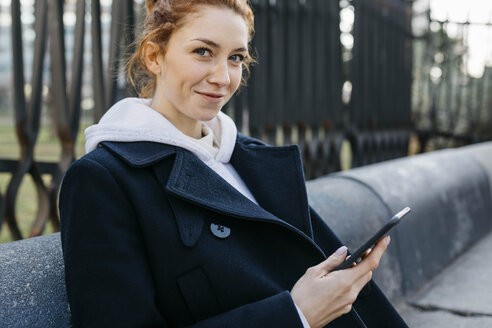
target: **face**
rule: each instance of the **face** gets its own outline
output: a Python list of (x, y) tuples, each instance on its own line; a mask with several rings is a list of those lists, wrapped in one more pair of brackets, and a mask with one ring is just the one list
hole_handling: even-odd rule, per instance
[(183, 132), (195, 127), (198, 121), (207, 121), (213, 119), (238, 88), (240, 84), (242, 75), (242, 62), (247, 53), (248, 39), (248, 32), (246, 24), (243, 18), (229, 9), (210, 6), (202, 6), (197, 12), (186, 17), (183, 25), (174, 32), (169, 41), (164, 55), (157, 56), (156, 71), (156, 88), (152, 103), (153, 108), (160, 112)]

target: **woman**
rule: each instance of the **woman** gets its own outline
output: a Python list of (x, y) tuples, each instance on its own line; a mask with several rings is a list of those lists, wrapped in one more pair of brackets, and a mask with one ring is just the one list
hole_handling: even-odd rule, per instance
[[(347, 270), (333, 271), (346, 257), (346, 249), (308, 204), (299, 153), (297, 146), (272, 147), (237, 133), (234, 122), (220, 111), (241, 84), (243, 71), (251, 60), (248, 50), (253, 31), (253, 13), (245, 0), (205, 0), (197, 1), (156, 0), (146, 2), (148, 13), (138, 50), (129, 63), (130, 72), (141, 91), (141, 98), (128, 98), (115, 104), (97, 124), (86, 130), (88, 154), (73, 164), (65, 176), (60, 196), (60, 209), (67, 289), (74, 326), (111, 327), (181, 327), (376, 327), (405, 327), (404, 323), (375, 284), (369, 281), (390, 239), (381, 240), (362, 262)], [(363, 295), (357, 296), (366, 283)], [(139, 69), (148, 77), (137, 74)]]

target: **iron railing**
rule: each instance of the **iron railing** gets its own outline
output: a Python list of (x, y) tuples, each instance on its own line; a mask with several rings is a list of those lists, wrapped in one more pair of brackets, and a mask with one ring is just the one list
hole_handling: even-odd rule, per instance
[[(407, 154), (411, 123), (410, 103), (411, 35), (409, 28), (412, 13), (406, 0), (355, 0), (344, 4), (354, 6), (355, 15), (353, 59), (349, 61), (342, 61), (342, 46), (340, 40), (340, 5), (338, 1), (314, 0), (253, 0), (256, 18), (256, 34), (253, 42), (259, 62), (253, 69), (248, 87), (236, 96), (226, 109), (243, 132), (275, 144), (298, 143), (303, 155), (307, 178), (313, 178), (340, 169), (342, 142), (347, 138), (352, 142), (354, 166)], [(64, 0), (35, 0), (35, 28), (34, 57), (30, 83), (32, 91), (29, 97), (24, 93), (24, 75), (20, 0), (11, 2), (15, 112), (16, 131), (22, 154), (18, 160), (0, 159), (0, 172), (10, 172), (11, 176), (5, 196), (0, 195), (0, 226), (5, 218), (14, 240), (24, 237), (18, 229), (15, 204), (21, 182), (29, 174), (33, 177), (37, 190), (39, 208), (29, 236), (41, 234), (48, 220), (58, 229), (57, 194), (63, 174), (74, 159), (74, 146), (80, 122), (82, 77), (89, 72), (91, 76), (94, 121), (98, 120), (109, 106), (117, 100), (132, 93), (121, 80), (121, 64), (138, 28), (143, 7), (132, 0), (113, 1), (109, 42), (104, 43), (100, 1), (72, 0), (76, 21), (73, 31), (73, 53), (71, 67), (67, 67), (66, 45), (64, 41), (66, 30), (63, 24)], [(48, 163), (36, 161), (33, 155), (40, 125), (43, 81), (43, 69), (49, 56), (50, 63), (48, 103), (62, 150), (59, 161)], [(348, 106), (341, 101), (342, 86), (347, 80), (351, 81), (353, 93)], [(90, 61), (92, 69), (84, 65), (84, 44), (91, 44)], [(86, 23), (90, 15), (90, 43), (86, 42)], [(52, 180), (46, 185), (41, 178), (42, 173), (50, 175)], [(106, 48), (108, 58), (102, 58)]]
[(412, 3), (405, 0), (354, 0), (355, 10), (353, 65), (351, 67), (351, 79), (353, 87), (350, 108), (350, 125), (349, 136), (354, 154), (354, 165), (358, 166), (407, 155), (412, 126), (411, 119), (411, 102), (410, 98), (412, 59), (412, 33), (411, 29)]
[(469, 46), (470, 34), (480, 32), (484, 45), (489, 45), (492, 40), (492, 21), (479, 23), (470, 21), (456, 22), (448, 20), (440, 20), (433, 18), (430, 11), (426, 11), (419, 14), (428, 21), (426, 28), (415, 39), (415, 48), (416, 58), (414, 66), (416, 70), (414, 85), (413, 120), (419, 137), (422, 150), (427, 148), (434, 149), (458, 146), (492, 139), (492, 62), (489, 55), (489, 61), (483, 63), (483, 73), (479, 74), (469, 71), (470, 51)]

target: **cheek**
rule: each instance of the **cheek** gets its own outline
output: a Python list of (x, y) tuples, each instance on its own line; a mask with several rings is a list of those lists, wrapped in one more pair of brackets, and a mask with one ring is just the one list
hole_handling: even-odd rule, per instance
[(172, 85), (177, 88), (189, 86), (198, 82), (201, 78), (205, 69), (203, 64), (200, 63), (191, 59), (185, 55), (181, 56), (183, 57), (175, 56), (169, 60), (165, 68), (167, 73), (166, 75), (173, 78), (168, 79), (168, 83)]
[(199, 83), (204, 79), (205, 79), (208, 73), (209, 69), (205, 64), (197, 62), (191, 62), (187, 65), (182, 67), (180, 73), (183, 78), (183, 83), (187, 85), (187, 86), (191, 86), (195, 85)]
[(233, 91), (237, 90), (241, 82), (242, 74), (242, 67), (235, 67), (230, 70), (230, 74), (231, 88)]

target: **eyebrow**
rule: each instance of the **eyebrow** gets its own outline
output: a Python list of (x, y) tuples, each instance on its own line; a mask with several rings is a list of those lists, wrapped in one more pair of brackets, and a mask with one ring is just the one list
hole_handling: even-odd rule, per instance
[[(200, 41), (206, 44), (215, 48), (221, 49), (220, 45), (213, 41), (208, 39), (198, 38), (191, 40), (194, 41)], [(243, 47), (242, 47), (232, 50), (235, 52), (239, 51), (240, 52), (247, 51), (247, 49)]]

